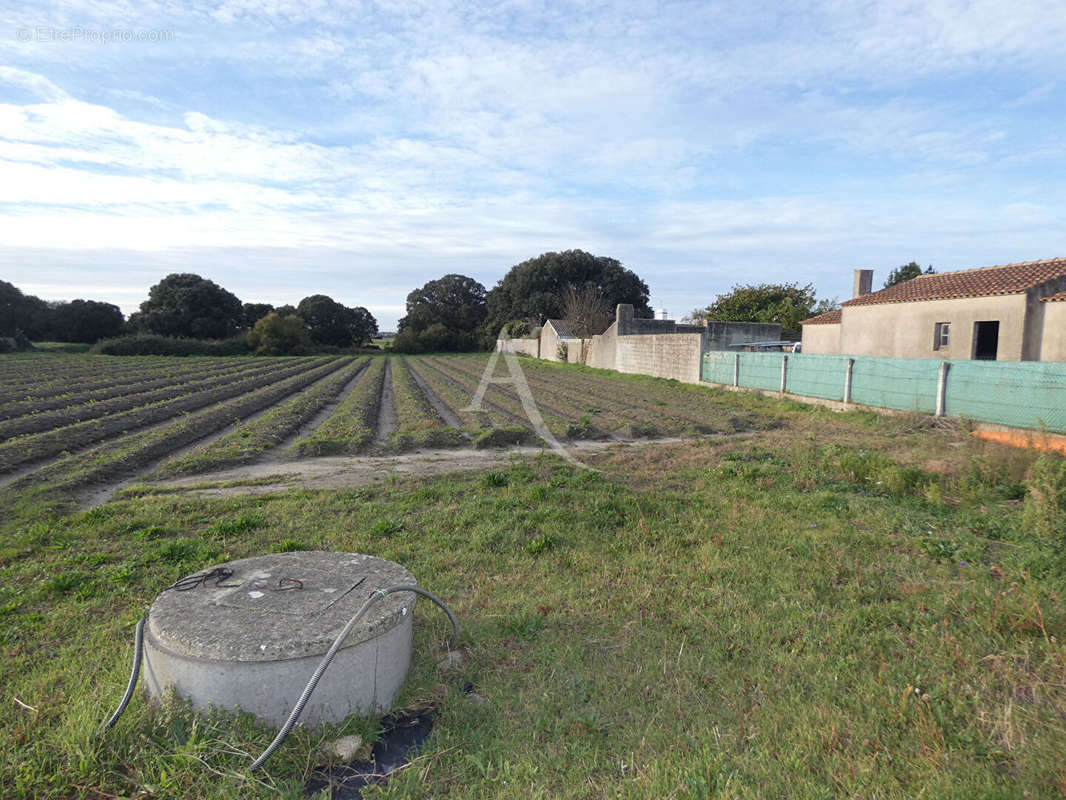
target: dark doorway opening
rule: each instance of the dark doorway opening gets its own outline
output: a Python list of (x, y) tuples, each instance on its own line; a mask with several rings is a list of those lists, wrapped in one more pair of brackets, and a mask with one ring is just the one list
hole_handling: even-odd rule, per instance
[(997, 360), (999, 321), (979, 321), (974, 323), (974, 344), (973, 359), (978, 360)]

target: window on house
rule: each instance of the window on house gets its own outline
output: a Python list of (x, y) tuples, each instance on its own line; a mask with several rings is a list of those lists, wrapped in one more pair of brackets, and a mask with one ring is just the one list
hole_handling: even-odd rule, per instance
[(950, 322), (938, 322), (935, 325), (933, 350), (947, 349), (950, 337)]

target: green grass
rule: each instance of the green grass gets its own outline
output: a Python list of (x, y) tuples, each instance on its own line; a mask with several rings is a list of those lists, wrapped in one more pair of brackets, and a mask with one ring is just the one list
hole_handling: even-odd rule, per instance
[[(740, 437), (610, 451), (594, 459), (598, 472), (574, 469), (549, 456), (514, 460), (508, 467), (428, 479), (390, 479), (373, 487), (214, 499), (176, 494), (132, 496), (88, 512), (62, 515), (27, 511), (0, 530), (0, 673), (7, 712), (0, 720), (0, 783), (9, 797), (299, 797), (322, 737), (344, 731), (376, 736), (374, 720), (354, 719), (325, 732), (297, 731), (254, 782), (240, 773), (273, 733), (235, 715), (192, 716), (179, 702), (151, 708), (139, 695), (112, 734), (97, 732), (125, 686), (133, 624), (163, 586), (211, 563), (273, 551), (323, 549), (363, 552), (398, 561), (453, 606), (463, 623), (464, 666), (451, 673), (436, 669), (448, 627), (437, 610), (421, 602), (415, 616), (414, 662), (400, 704), (435, 703), (440, 714), (419, 762), (365, 795), (370, 799), (427, 797), (952, 798), (1061, 797), (1066, 787), (1066, 602), (1066, 468), (1063, 461), (973, 441), (958, 430), (925, 430), (905, 419), (842, 414), (756, 397), (722, 394), (722, 409), (780, 422), (777, 428)], [(469, 681), (486, 703), (474, 702), (461, 688)]]

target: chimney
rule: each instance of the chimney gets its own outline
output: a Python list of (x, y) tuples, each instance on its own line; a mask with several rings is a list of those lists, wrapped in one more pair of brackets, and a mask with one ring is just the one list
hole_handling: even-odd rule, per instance
[(873, 270), (867, 269), (856, 269), (854, 272), (853, 299), (872, 292), (872, 288)]

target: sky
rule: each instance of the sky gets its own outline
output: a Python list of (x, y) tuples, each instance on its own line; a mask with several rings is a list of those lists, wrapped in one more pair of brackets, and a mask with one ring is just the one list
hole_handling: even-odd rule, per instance
[(394, 328), (410, 290), (447, 273), (464, 273), (492, 288), (511, 266), (545, 252), (577, 248), (618, 259), (649, 284), (652, 304), (677, 318), (743, 283), (813, 283), (820, 298), (849, 299), (854, 268), (874, 269), (877, 288), (893, 268), (913, 260), (941, 271), (1066, 256), (1066, 13), (1043, 0), (584, 2), (354, 2), (263, 0), (80, 0), (13, 4), (0, 0), (0, 278), (44, 299), (97, 298), (134, 312), (152, 285), (171, 272), (197, 272), (250, 302), (291, 303), (316, 292), (372, 310), (383, 330)]

